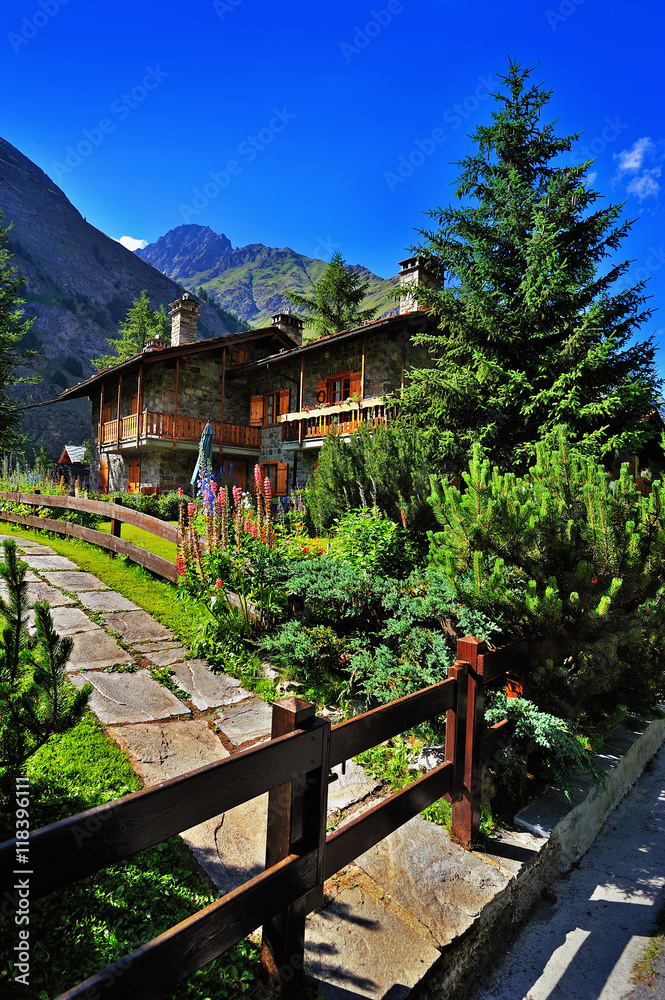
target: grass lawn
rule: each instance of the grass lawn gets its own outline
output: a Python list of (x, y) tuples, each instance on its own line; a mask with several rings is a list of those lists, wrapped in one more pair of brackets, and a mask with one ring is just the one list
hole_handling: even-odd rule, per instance
[[(171, 561), (175, 563), (177, 556), (177, 545), (133, 525), (122, 523), (121, 537), (132, 543)], [(97, 529), (110, 535), (111, 527), (111, 521), (104, 521), (98, 525)]]

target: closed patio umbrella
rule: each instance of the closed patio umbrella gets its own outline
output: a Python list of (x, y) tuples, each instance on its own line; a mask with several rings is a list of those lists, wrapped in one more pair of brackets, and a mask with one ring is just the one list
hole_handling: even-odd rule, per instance
[(199, 446), (199, 451), (196, 464), (190, 481), (192, 485), (196, 486), (201, 466), (206, 465), (210, 470), (212, 461), (213, 443), (214, 432), (211, 424), (208, 420), (203, 430)]

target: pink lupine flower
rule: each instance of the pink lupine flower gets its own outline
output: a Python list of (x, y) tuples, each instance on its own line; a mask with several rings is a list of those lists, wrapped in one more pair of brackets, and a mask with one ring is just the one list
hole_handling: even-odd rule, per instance
[(250, 532), (253, 538), (256, 538), (258, 530), (256, 525), (253, 523), (250, 527)]
[(193, 503), (189, 503), (187, 508), (188, 512), (188, 514), (190, 517), (194, 515), (195, 510), (195, 506)]
[(221, 579), (217, 579), (215, 583), (215, 587), (218, 591), (222, 589), (223, 587), (223, 583)]
[(259, 465), (255, 465), (254, 470), (254, 481), (258, 489), (261, 484), (261, 471)]
[(266, 477), (263, 484), (264, 488), (264, 492), (266, 497), (266, 499), (270, 500), (272, 496), (271, 486), (270, 481), (268, 477)]
[(176, 560), (177, 572), (178, 575), (185, 575), (185, 570), (184, 561), (180, 555), (178, 555)]
[(233, 503), (235, 508), (239, 508), (241, 502), (242, 494), (242, 489), (238, 486), (234, 486), (232, 490), (233, 498)]
[(244, 530), (249, 533), (251, 526), (251, 520), (249, 516), (248, 516), (245, 521), (244, 526)]
[(180, 487), (181, 488), (178, 488), (177, 492), (181, 497), (184, 493), (184, 491), (182, 487)]

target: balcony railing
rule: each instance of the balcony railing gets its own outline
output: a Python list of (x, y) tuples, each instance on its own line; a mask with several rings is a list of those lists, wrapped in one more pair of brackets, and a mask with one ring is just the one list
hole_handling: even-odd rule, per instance
[[(151, 439), (195, 442), (200, 440), (206, 423), (205, 419), (183, 416), (153, 411), (145, 410), (140, 414), (135, 413), (120, 419), (120, 429), (117, 419), (106, 422), (102, 425), (101, 442), (103, 448), (134, 441), (144, 445)], [(260, 449), (260, 428), (226, 423), (213, 420), (211, 424), (213, 429), (213, 444), (233, 445), (256, 450)]]
[(390, 418), (392, 407), (384, 401), (365, 400), (360, 404), (350, 405), (328, 406), (307, 412), (290, 413), (282, 416), (282, 441), (294, 441), (321, 438), (332, 432), (342, 435), (356, 433), (363, 424), (370, 427), (386, 424)]

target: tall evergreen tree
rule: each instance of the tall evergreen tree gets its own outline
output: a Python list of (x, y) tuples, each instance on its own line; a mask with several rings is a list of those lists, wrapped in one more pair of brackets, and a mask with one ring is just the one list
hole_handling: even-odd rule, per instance
[(141, 352), (149, 339), (157, 336), (168, 339), (170, 327), (169, 320), (162, 303), (158, 309), (152, 309), (149, 302), (147, 290), (143, 289), (130, 308), (125, 318), (119, 325), (120, 338), (108, 338), (108, 342), (114, 350), (116, 354), (105, 355), (91, 361), (100, 370), (120, 362)]
[(577, 166), (562, 166), (561, 158), (582, 133), (557, 138), (553, 124), (541, 124), (541, 115), (553, 92), (529, 83), (530, 71), (511, 61), (501, 86), (491, 124), (479, 127), (473, 137), (478, 151), (461, 160), (456, 196), (462, 204), (428, 212), (438, 228), (418, 230), (425, 242), (416, 252), (447, 278), (447, 286), (440, 290), (419, 289), (418, 298), (440, 318), (440, 330), (416, 337), (438, 357), (436, 367), (412, 372), (404, 396), (404, 409), (438, 440), (439, 456), (459, 468), (479, 441), (492, 461), (507, 469), (524, 470), (535, 457), (535, 443), (557, 425), (566, 424), (578, 447), (600, 456), (637, 451), (653, 432), (643, 419), (658, 396), (652, 337), (635, 343), (633, 336), (652, 311), (645, 306), (644, 282), (621, 291), (614, 290), (631, 263), (609, 260), (633, 225), (620, 219), (623, 205), (598, 206), (601, 196), (587, 185), (590, 160)]
[(22, 444), (23, 439), (19, 432), (20, 416), (16, 409), (16, 403), (10, 393), (12, 386), (22, 382), (36, 382), (36, 378), (18, 378), (16, 367), (33, 356), (34, 352), (19, 350), (19, 344), (31, 328), (33, 320), (24, 318), (20, 307), (23, 302), (20, 293), (23, 278), (11, 262), (12, 256), (7, 248), (8, 238), (8, 228), (2, 228), (2, 212), (0, 209), (0, 453), (15, 451)]
[(288, 299), (298, 308), (304, 310), (319, 336), (327, 336), (360, 324), (373, 318), (378, 308), (361, 310), (359, 307), (365, 297), (370, 281), (362, 282), (359, 275), (348, 269), (341, 254), (336, 250), (321, 278), (313, 284), (313, 298), (308, 298), (296, 293), (286, 293)]

